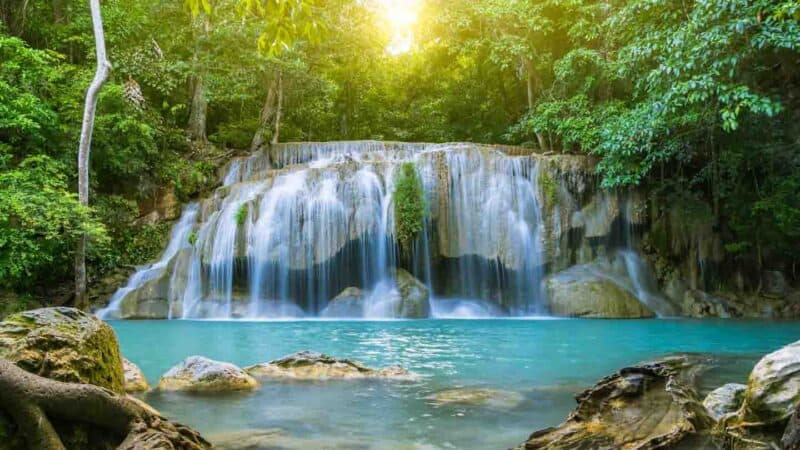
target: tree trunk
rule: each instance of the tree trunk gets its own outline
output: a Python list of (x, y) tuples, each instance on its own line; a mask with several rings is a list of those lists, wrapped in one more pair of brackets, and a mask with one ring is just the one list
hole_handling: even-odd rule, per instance
[[(101, 13), (99, 0), (90, 0), (90, 6), (95, 39), (97, 67), (94, 78), (87, 92), (78, 153), (78, 188), (79, 202), (84, 206), (88, 206), (89, 198), (89, 173), (90, 151), (98, 95), (109, 75), (111, 66), (107, 59)], [(88, 308), (88, 302), (86, 296), (86, 258), (87, 236), (85, 232), (78, 241), (76, 252), (75, 273), (75, 286), (76, 290), (75, 307), (84, 310)]]
[(195, 431), (182, 425), (168, 421), (147, 405), (131, 397), (117, 395), (106, 389), (89, 384), (67, 383), (44, 378), (27, 372), (9, 361), (0, 359), (0, 406), (12, 419), (26, 439), (29, 448), (44, 450), (64, 450), (64, 445), (50, 420), (55, 419), (69, 422), (86, 423), (109, 431), (124, 439), (117, 450), (130, 450), (160, 448), (167, 448), (201, 450), (211, 448), (210, 444)]
[[(532, 115), (534, 107), (534, 95), (535, 85), (538, 86), (538, 79), (535, 74), (530, 59), (525, 58), (525, 67), (527, 75), (527, 93), (528, 113)], [(543, 133), (536, 131), (535, 133), (539, 146), (542, 151), (547, 151), (550, 149)]]
[(275, 112), (274, 101), (275, 103), (276, 83), (277, 79), (273, 79), (270, 84), (267, 94), (266, 99), (261, 111), (258, 128), (253, 137), (251, 144), (251, 151), (254, 151), (261, 147), (265, 142), (264, 135), (270, 125)]
[(207, 141), (206, 131), (207, 113), (207, 102), (205, 93), (204, 81), (202, 75), (194, 75), (192, 82), (192, 99), (190, 109), (189, 123), (187, 129), (187, 134), (192, 141), (203, 143)]
[(275, 114), (275, 121), (274, 132), (272, 136), (271, 144), (273, 145), (278, 143), (279, 139), (281, 120), (282, 111), (283, 95), (283, 88), (282, 75), (279, 70), (277, 77), (277, 102)]

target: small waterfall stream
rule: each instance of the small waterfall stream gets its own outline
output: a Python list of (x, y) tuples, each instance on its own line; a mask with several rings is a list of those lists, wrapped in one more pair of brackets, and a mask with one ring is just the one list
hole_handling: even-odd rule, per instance
[[(164, 304), (169, 318), (264, 318), (319, 316), (338, 293), (351, 286), (364, 290), (364, 318), (392, 317), (391, 305), (398, 292), (391, 275), (395, 267), (403, 267), (430, 289), (434, 314), (445, 316), (546, 314), (542, 302), (544, 276), (547, 268), (546, 227), (555, 223), (558, 235), (550, 234), (550, 239), (568, 240), (567, 232), (561, 233), (562, 222), (570, 220), (554, 207), (545, 212), (541, 174), (544, 157), (516, 156), (496, 147), (467, 144), (425, 144), (362, 141), (350, 142), (281, 144), (231, 161), (216, 193), (199, 204), (188, 205), (172, 232), (169, 245), (159, 261), (138, 271), (113, 297), (108, 307), (98, 312), (103, 317), (125, 317), (125, 302)], [(403, 163), (413, 163), (423, 187), (426, 213), (422, 232), (412, 246), (410, 258), (402, 259), (394, 237), (394, 185)], [(593, 227), (607, 218), (589, 214), (572, 213)], [(649, 287), (635, 280), (635, 289), (646, 295)], [(638, 271), (635, 259), (631, 259), (631, 273)], [(570, 195), (565, 187), (558, 187), (561, 196)]]

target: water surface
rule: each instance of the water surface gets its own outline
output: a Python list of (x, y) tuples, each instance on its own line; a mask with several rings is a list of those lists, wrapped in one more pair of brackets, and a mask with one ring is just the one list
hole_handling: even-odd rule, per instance
[[(712, 355), (716, 366), (701, 381), (704, 392), (726, 382), (745, 382), (751, 367), (762, 355), (800, 338), (800, 322), (689, 320), (592, 321), (588, 320), (492, 320), (219, 322), (213, 321), (113, 321), (124, 355), (142, 368), (153, 385), (161, 374), (189, 355), (201, 355), (246, 366), (305, 349), (356, 359), (370, 366), (400, 365), (423, 376), (419, 382), (351, 381), (321, 382), (267, 382), (256, 392), (213, 396), (149, 393), (144, 399), (171, 418), (193, 426), (209, 437), (238, 430), (281, 429), (285, 437), (278, 443), (287, 447), (405, 449), (503, 449), (519, 444), (534, 430), (560, 423), (575, 405), (574, 394), (621, 367), (675, 352), (694, 352)], [(437, 405), (425, 397), (451, 387), (493, 388), (519, 394), (520, 402), (498, 402), (489, 406)]]

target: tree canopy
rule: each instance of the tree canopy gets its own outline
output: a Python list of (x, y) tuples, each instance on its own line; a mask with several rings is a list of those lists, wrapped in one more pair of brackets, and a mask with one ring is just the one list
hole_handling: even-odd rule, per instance
[[(231, 154), (277, 138), (284, 141), (375, 139), (418, 141), (468, 141), (525, 145), (536, 151), (592, 154), (599, 158), (598, 173), (606, 189), (646, 185), (662, 200), (686, 204), (723, 233), (727, 252), (734, 258), (753, 259), (765, 252), (792, 264), (800, 257), (800, 51), (800, 3), (796, 0), (427, 0), (418, 2), (417, 23), (405, 25), (413, 40), (406, 53), (388, 51), (396, 32), (382, 0), (105, 0), (102, 5), (113, 74), (99, 101), (91, 170), (94, 204), (88, 209), (74, 208), (73, 188), (82, 96), (93, 72), (93, 41), (88, 8), (82, 0), (31, 2), (0, 0), (0, 210), (0, 261), (15, 261), (0, 272), (4, 287), (35, 283), (37, 277), (60, 278), (58, 259), (70, 252), (67, 242), (81, 230), (92, 230), (96, 249), (90, 262), (96, 274), (120, 264), (135, 264), (152, 255), (136, 246), (138, 234), (152, 232), (151, 225), (128, 226), (139, 214), (139, 206), (167, 185), (183, 200), (197, 196), (215, 182), (215, 168)], [(41, 208), (57, 216), (46, 219)]]

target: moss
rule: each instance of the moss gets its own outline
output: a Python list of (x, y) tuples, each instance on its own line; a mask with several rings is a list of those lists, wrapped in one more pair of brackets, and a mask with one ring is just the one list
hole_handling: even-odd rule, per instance
[(409, 249), (411, 244), (419, 235), (423, 228), (426, 211), (425, 199), (422, 184), (413, 163), (405, 163), (401, 166), (399, 175), (395, 184), (394, 203), (395, 236), (398, 243), (405, 249)]
[(249, 207), (248, 209), (248, 204), (242, 204), (237, 211), (235, 218), (237, 224), (242, 226), (245, 222), (247, 218)]
[(537, 179), (538, 185), (543, 197), (545, 204), (545, 208), (551, 208), (557, 203), (557, 184), (550, 174), (546, 172), (540, 172)]
[(194, 231), (192, 231), (188, 236), (188, 238), (187, 239), (189, 244), (193, 246), (196, 243), (197, 239), (197, 233)]

